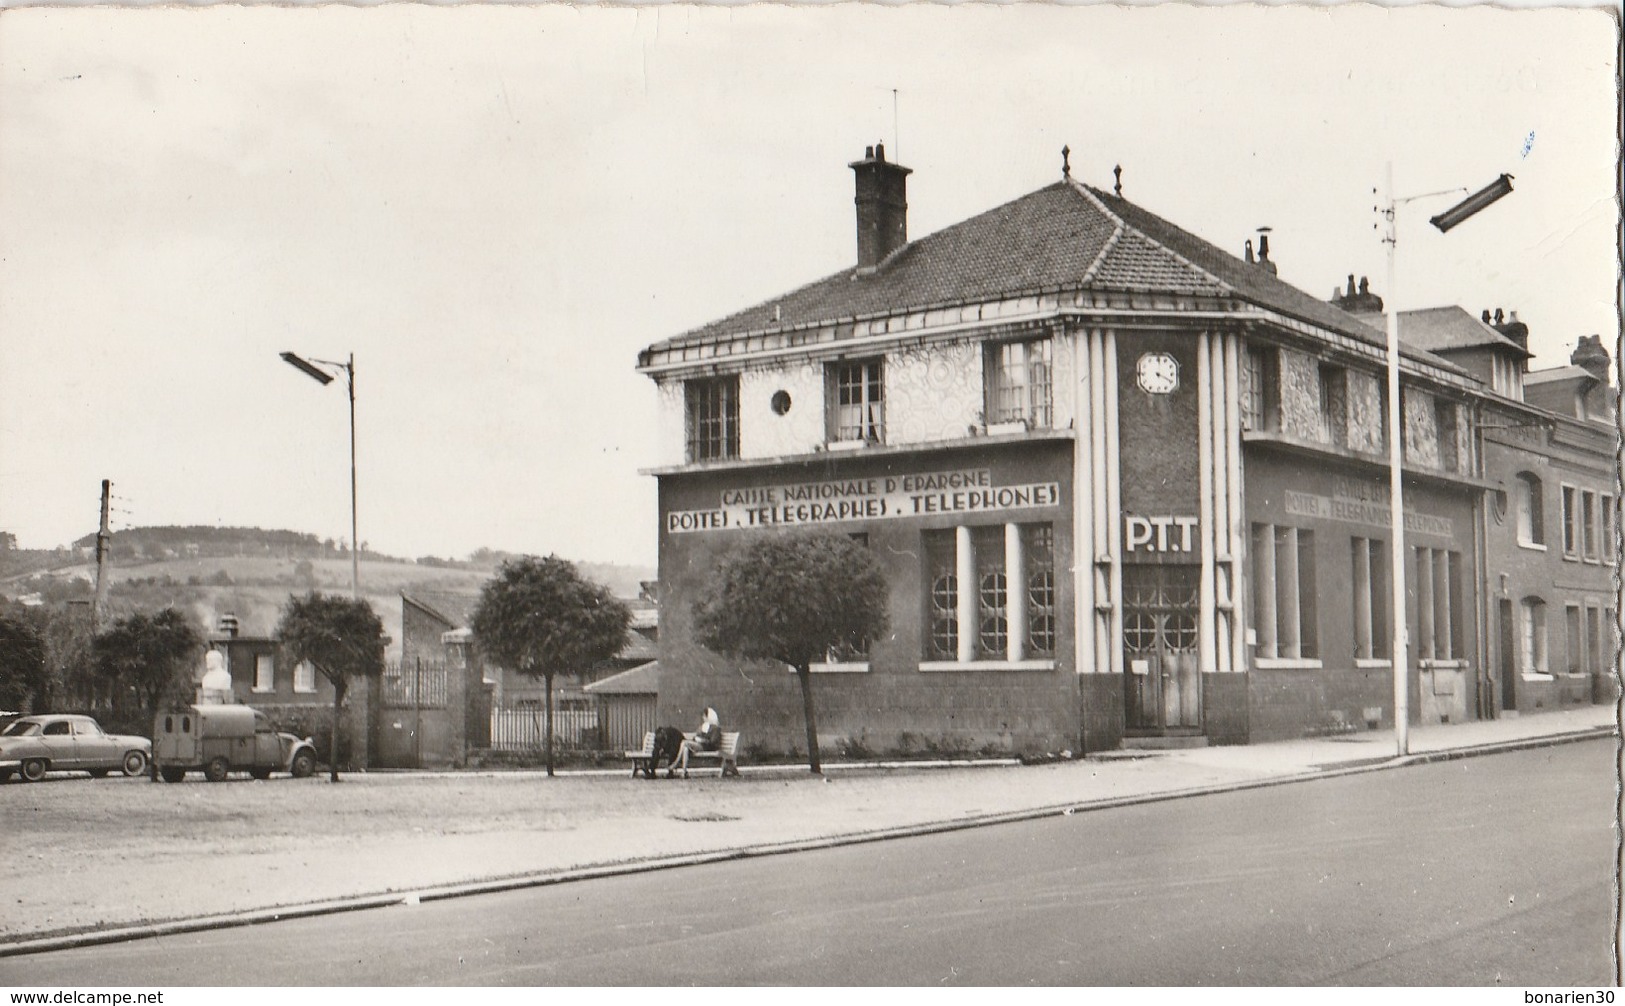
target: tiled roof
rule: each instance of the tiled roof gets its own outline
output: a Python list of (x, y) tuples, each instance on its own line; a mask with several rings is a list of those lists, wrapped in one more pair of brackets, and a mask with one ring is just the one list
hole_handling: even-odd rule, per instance
[(1583, 380), (1597, 381), (1596, 376), (1584, 368), (1577, 366), (1571, 365), (1540, 370), (1530, 371), (1524, 377), (1524, 386), (1536, 385), (1573, 380)]
[[(1233, 297), (1370, 344), (1385, 345), (1384, 335), (1341, 310), (1287, 284), (1260, 267), (1245, 262), (1119, 196), (1063, 180), (909, 243), (869, 273), (850, 268), (650, 347), (654, 351), (751, 332), (784, 330), (857, 318), (1060, 289), (1161, 292)], [(1460, 368), (1420, 349), (1407, 348), (1404, 354), (1456, 373)]]
[[(1405, 344), (1434, 352), (1486, 347), (1494, 347), (1527, 359), (1532, 354), (1512, 340), (1457, 305), (1400, 312), (1400, 337)], [(1387, 324), (1385, 314), (1359, 315), (1362, 321), (1379, 330)]]
[(660, 668), (658, 662), (652, 661), (583, 686), (583, 691), (592, 694), (658, 694)]
[(480, 594), (476, 593), (430, 591), (414, 591), (410, 593), (401, 591), (404, 600), (445, 622), (449, 628), (464, 628), (471, 624), (473, 612), (479, 601)]
[(622, 648), (614, 655), (617, 661), (652, 660), (658, 656), (658, 649), (657, 644), (641, 633), (629, 628)]

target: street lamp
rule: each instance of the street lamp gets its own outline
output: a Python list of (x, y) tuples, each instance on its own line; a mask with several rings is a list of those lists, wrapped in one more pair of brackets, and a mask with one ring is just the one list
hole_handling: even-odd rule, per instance
[[(1387, 295), (1389, 303), (1386, 320), (1388, 402), (1387, 406), (1390, 489), (1390, 538), (1392, 658), (1396, 750), (1399, 756), (1408, 755), (1408, 674), (1405, 555), (1403, 527), (1402, 445), (1399, 348), (1399, 314), (1396, 286), (1397, 206), (1419, 199), (1462, 191), (1465, 187), (1403, 198), (1395, 198), (1392, 162), (1386, 165), (1386, 206), (1380, 210), (1388, 225), (1383, 240), (1387, 247)], [(1494, 182), (1429, 221), (1444, 234), (1511, 192), (1511, 175), (1504, 173)]]
[(279, 355), (284, 361), (325, 386), (333, 381), (334, 375), (322, 367), (341, 369), (346, 373), (349, 399), (351, 471), (350, 475), (352, 522), (351, 548), (352, 558), (352, 596), (359, 599), (359, 546), (356, 495), (355, 373), (354, 354), (350, 354), (347, 361), (331, 361), (312, 358), (307, 360), (291, 352), (283, 352)]

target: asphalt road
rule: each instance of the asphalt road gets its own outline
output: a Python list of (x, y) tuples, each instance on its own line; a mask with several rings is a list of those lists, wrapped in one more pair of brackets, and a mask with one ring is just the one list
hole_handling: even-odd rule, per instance
[(0, 960), (0, 985), (563, 984), (747, 984), (1420, 985), (1601, 986), (1612, 982), (1613, 743), (1597, 741), (930, 836), (575, 883), (476, 897)]

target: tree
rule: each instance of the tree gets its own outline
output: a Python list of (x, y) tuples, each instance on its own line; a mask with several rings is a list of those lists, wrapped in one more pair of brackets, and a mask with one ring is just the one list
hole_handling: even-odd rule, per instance
[(31, 709), (38, 712), (49, 691), (49, 682), (45, 642), (40, 633), (27, 621), (0, 614), (0, 710), (21, 711), (27, 700), (31, 700)]
[(761, 536), (724, 556), (704, 597), (694, 607), (696, 638), (706, 648), (737, 658), (773, 660), (789, 665), (796, 672), (801, 687), (811, 772), (822, 773), (810, 679), (810, 666), (840, 644), (859, 646), (882, 635), (888, 626), (885, 579), (880, 564), (866, 548), (844, 534), (820, 532)]
[(553, 740), (553, 683), (556, 673), (581, 673), (611, 658), (624, 644), (631, 616), (629, 608), (601, 585), (583, 579), (573, 564), (552, 554), (545, 558), (526, 556), (503, 561), (495, 576), (484, 584), (472, 621), (476, 647), (492, 662), (545, 681), (547, 725), (545, 732), (547, 775), (554, 775)]
[(203, 647), (202, 637), (181, 613), (172, 608), (166, 608), (155, 615), (138, 612), (119, 618), (110, 628), (93, 637), (91, 650), (97, 672), (113, 686), (115, 699), (133, 690), (143, 711), (154, 713), (172, 693), (183, 689), (184, 669), (196, 660)]
[(301, 597), (290, 596), (275, 633), (294, 662), (308, 661), (334, 686), (334, 696), (329, 755), (331, 782), (338, 783), (340, 717), (344, 699), (352, 682), (381, 675), (384, 669), (384, 633), (381, 620), (368, 603), (362, 599), (323, 594), (313, 591)]

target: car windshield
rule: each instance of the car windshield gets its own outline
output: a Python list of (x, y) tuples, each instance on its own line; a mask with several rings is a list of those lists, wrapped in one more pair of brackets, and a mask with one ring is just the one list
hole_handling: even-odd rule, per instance
[(17, 736), (32, 735), (38, 733), (41, 727), (38, 722), (26, 720), (19, 720), (7, 726), (4, 730), (0, 732), (0, 736)]

